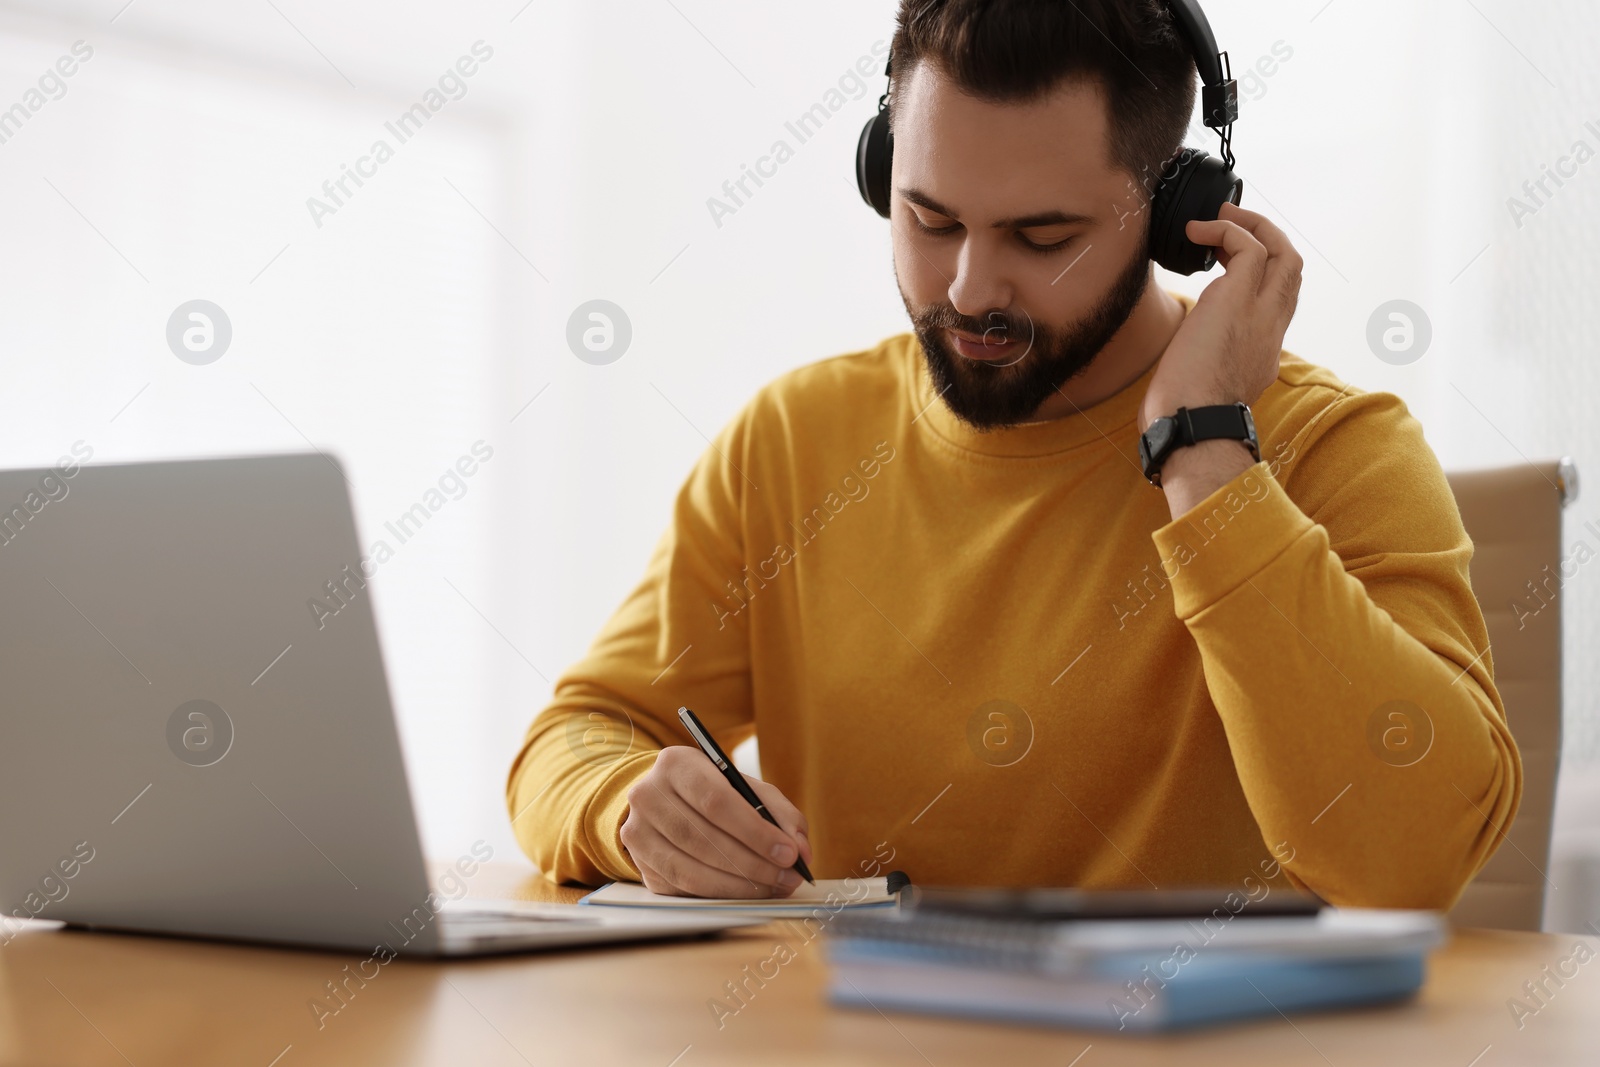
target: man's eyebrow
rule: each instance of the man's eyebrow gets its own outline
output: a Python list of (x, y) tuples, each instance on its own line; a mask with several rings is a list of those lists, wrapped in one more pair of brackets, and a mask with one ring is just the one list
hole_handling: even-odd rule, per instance
[[(1022, 229), (1055, 225), (1078, 225), (1095, 221), (1091, 216), (1054, 210), (1023, 216), (998, 220), (992, 224), (994, 228), (1007, 228)], [(959, 221), (959, 216), (952, 210), (944, 206), (920, 190), (913, 188), (902, 188), (898, 191), (904, 199), (930, 210)]]

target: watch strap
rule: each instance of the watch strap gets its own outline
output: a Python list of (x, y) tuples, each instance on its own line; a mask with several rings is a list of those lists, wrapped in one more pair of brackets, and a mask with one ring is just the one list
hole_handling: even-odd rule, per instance
[(1241, 403), (1179, 409), (1176, 416), (1181, 444), (1188, 445), (1211, 439), (1235, 439), (1247, 445), (1255, 457), (1259, 459), (1253, 426), (1249, 420), (1248, 408)]
[(1159, 435), (1153, 439), (1148, 429), (1140, 438), (1140, 453), (1145, 476), (1154, 486), (1161, 486), (1161, 469), (1170, 455), (1178, 449), (1202, 441), (1216, 439), (1239, 440), (1259, 462), (1260, 452), (1252, 414), (1246, 404), (1238, 402), (1233, 404), (1215, 405), (1192, 408), (1181, 407), (1172, 415), (1155, 421), (1170, 424), (1171, 432), (1162, 439)]

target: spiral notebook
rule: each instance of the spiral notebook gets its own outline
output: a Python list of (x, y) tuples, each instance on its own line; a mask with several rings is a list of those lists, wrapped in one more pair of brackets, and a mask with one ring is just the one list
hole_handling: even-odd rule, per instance
[(893, 906), (900, 890), (910, 883), (902, 872), (892, 872), (884, 877), (866, 878), (820, 879), (813, 885), (804, 883), (788, 897), (775, 899), (707, 898), (658, 894), (637, 883), (613, 882), (581, 898), (580, 904), (601, 906), (695, 910), (712, 910), (729, 913), (781, 916), (804, 914), (820, 909), (832, 911)]

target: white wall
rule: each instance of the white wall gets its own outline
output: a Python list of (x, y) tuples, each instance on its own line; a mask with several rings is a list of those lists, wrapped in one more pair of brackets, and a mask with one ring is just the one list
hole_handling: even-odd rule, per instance
[[(376, 595), (428, 848), (452, 855), (483, 834), (511, 855), (499, 786), (526, 723), (638, 577), (680, 482), (710, 436), (761, 383), (791, 366), (869, 345), (906, 325), (891, 273), (886, 225), (859, 202), (850, 171), (855, 138), (884, 88), (879, 73), (721, 226), (705, 203), (749, 164), (893, 29), (893, 0), (832, 0), (786, 8), (718, 0), (469, 0), (448, 5), (327, 0), (217, 6), (193, 0), (17, 0), (0, 4), (0, 107), (9, 106), (79, 38), (96, 54), (0, 151), (1, 465), (48, 461), (81, 436), (105, 459), (304, 447), (304, 436), (349, 458), (361, 522), (370, 529), (410, 504), (477, 438), (495, 447), (495, 460), (377, 578)], [(1600, 150), (1600, 92), (1591, 56), (1600, 10), (1576, 0), (1530, 5), (1498, 0), (1211, 0), (1207, 9), (1245, 91), (1235, 145), (1250, 205), (1283, 223), (1307, 257), (1306, 285), (1287, 346), (1365, 388), (1397, 391), (1415, 410), (1447, 467), (1496, 465), (1566, 453), (1599, 478), (1593, 332), (1583, 298), (1595, 285), (1600, 163), (1591, 163), (1518, 229), (1504, 201), (1582, 137)], [(1595, 629), (1600, 580), (1585, 569), (1567, 587), (1568, 796), (1558, 832), (1569, 856), (1600, 830), (1600, 798), (1581, 798), (1600, 755)], [(314, 225), (304, 203), (480, 38), (495, 53), (449, 104), (336, 214)], [(176, 304), (201, 295), (225, 307), (235, 326), (234, 349), (207, 368), (182, 365), (164, 348), (163, 325)], [(1394, 297), (1418, 302), (1433, 321), (1432, 349), (1412, 366), (1388, 366), (1366, 347), (1367, 316)], [(630, 351), (608, 366), (583, 364), (565, 348), (567, 315), (594, 297), (619, 303), (634, 326)], [(1600, 912), (1579, 871), (1553, 907), (1568, 923)], [(1569, 541), (1597, 514), (1592, 493), (1572, 508)], [(1195, 293), (1198, 279), (1165, 279)]]

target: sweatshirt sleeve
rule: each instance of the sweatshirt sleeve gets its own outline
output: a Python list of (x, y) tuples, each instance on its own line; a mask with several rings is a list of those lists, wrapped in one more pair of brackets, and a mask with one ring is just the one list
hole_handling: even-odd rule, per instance
[(1197, 643), (1208, 688), (1224, 728), (1244, 794), (1269, 844), (1291, 858), (1283, 866), (1295, 881), (1336, 905), (1448, 909), (1495, 850), (1518, 809), (1522, 767), (1493, 678), (1486, 627), (1468, 577), (1472, 548), (1448, 483), (1418, 424), (1396, 396), (1380, 393), (1346, 395), (1318, 387), (1295, 407), (1270, 460), (1266, 458), (1152, 535), (1174, 591), (1176, 613)]
[(753, 734), (748, 631), (732, 589), (742, 579), (744, 494), (753, 491), (749, 423), (759, 394), (708, 444), (676, 496), (668, 527), (656, 544), (643, 577), (602, 628), (582, 659), (557, 678), (551, 701), (534, 720), (507, 778), (506, 801), (517, 841), (550, 880), (591, 886), (613, 880), (640, 881), (640, 874), (621, 843), (619, 832), (628, 812), (627, 792), (652, 766), (662, 747), (693, 743), (675, 715), (679, 706), (689, 705), (728, 751)]

